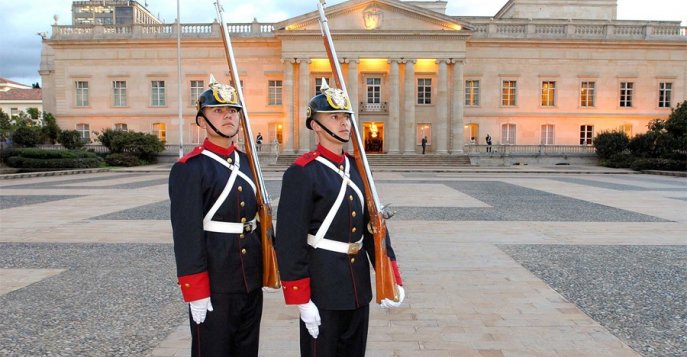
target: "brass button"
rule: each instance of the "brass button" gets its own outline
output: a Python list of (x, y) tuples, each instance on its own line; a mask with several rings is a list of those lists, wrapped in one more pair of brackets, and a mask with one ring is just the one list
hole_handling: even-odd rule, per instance
[(237, 188), (239, 192), (242, 192), (243, 190), (242, 186), (238, 186), (238, 188)]
[(357, 230), (356, 226), (355, 228), (354, 226), (352, 229), (352, 232), (356, 232)]
[(226, 160), (230, 165), (232, 163), (232, 159), (231, 158), (227, 158)]
[(246, 222), (246, 218), (244, 217), (241, 218), (241, 223), (245, 223)]
[(299, 290), (298, 286), (293, 286), (293, 290)]
[(353, 196), (351, 195), (349, 195), (349, 200), (352, 201), (353, 201)]
[(339, 168), (342, 172), (344, 170), (344, 166), (342, 165), (340, 165)]
[(355, 261), (355, 258), (351, 258), (350, 261), (352, 263), (356, 262)]
[(241, 253), (245, 255), (247, 251), (244, 247), (241, 251)]
[(352, 213), (352, 217), (356, 217), (357, 215), (357, 214), (354, 210)]
[(240, 201), (240, 206), (243, 207), (245, 206), (245, 202), (243, 200), (241, 203)]
[(192, 285), (189, 283), (185, 283), (184, 286), (188, 288), (189, 287)]
[(245, 236), (242, 232), (239, 237), (240, 238), (242, 239), (246, 237)]

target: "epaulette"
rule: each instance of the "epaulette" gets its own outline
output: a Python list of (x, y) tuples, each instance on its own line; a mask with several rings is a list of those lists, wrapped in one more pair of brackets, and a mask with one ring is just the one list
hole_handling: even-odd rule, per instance
[(303, 167), (314, 160), (319, 156), (319, 152), (315, 151), (311, 151), (311, 152), (306, 153), (301, 156), (294, 161), (294, 164)]
[(176, 162), (185, 163), (189, 160), (189, 159), (197, 156), (201, 154), (203, 150), (204, 150), (202, 146), (197, 146), (190, 152), (184, 156), (177, 160), (179, 161)]

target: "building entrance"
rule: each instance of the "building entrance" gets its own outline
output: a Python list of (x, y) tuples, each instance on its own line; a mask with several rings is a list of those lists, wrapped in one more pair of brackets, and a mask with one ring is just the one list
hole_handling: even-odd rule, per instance
[(363, 141), (366, 154), (367, 153), (383, 153), (384, 128), (383, 123), (365, 122), (363, 125)]

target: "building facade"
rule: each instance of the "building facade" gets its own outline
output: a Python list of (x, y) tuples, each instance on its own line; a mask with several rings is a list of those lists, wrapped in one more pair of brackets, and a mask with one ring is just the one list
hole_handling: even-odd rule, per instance
[[(666, 118), (677, 103), (687, 99), (687, 34), (677, 21), (616, 21), (616, 0), (553, 1), (549, 0), (509, 0), (494, 17), (466, 17), (446, 15), (447, 1), (351, 0), (326, 8), (329, 24), (361, 132), (368, 153), (419, 153), (422, 136), (426, 136), (430, 154), (462, 154), (468, 143), (483, 144), (488, 133), (496, 144), (527, 145), (590, 145), (594, 136), (604, 130), (622, 130), (631, 135), (643, 132), (651, 119)], [(171, 144), (195, 144), (201, 142), (204, 134), (194, 124), (196, 97), (206, 87), (211, 74), (224, 83), (230, 81), (218, 24), (181, 24), (181, 78), (177, 75), (176, 24), (158, 24), (53, 26), (51, 36), (43, 41), (41, 69), (45, 110), (54, 114), (61, 128), (98, 131), (109, 128), (150, 132)], [(333, 81), (322, 40), (316, 11), (275, 23), (228, 23), (238, 69), (254, 133), (262, 132), (266, 142), (279, 141), (282, 152), (305, 152), (314, 147), (314, 138), (305, 127), (305, 109), (310, 98), (317, 93), (322, 80)], [(180, 99), (183, 123), (177, 117)]]
[(39, 88), (33, 88), (32, 86), (19, 83), (0, 77), (0, 109), (11, 117), (18, 116), (20, 112), (26, 112), (30, 108), (35, 108), (42, 112), (43, 108), (42, 103), (42, 90)]

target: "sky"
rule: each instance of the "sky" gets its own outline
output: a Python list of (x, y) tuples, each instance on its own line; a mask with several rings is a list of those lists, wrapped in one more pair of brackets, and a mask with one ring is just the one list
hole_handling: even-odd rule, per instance
[[(10, 0), (0, 0), (0, 70), (0, 76), (24, 84), (40, 83), (38, 72), (40, 61), (41, 38), (37, 34), (42, 31), (50, 34), (55, 14), (60, 25), (71, 25), (71, 0), (32, 0), (28, 1)], [(222, 0), (225, 21), (238, 23), (250, 22), (255, 18), (260, 22), (279, 22), (317, 9), (318, 0)], [(666, 20), (681, 21), (683, 26), (687, 26), (687, 0), (651, 0), (649, 5), (647, 0), (618, 0), (618, 20)], [(446, 15), (457, 16), (493, 16), (508, 0), (448, 0)], [(181, 23), (211, 23), (215, 17), (214, 0), (179, 0)], [(177, 15), (176, 0), (138, 0), (148, 3), (148, 9), (162, 21), (168, 23), (175, 22)], [(343, 2), (345, 0), (327, 0), (327, 7)]]

